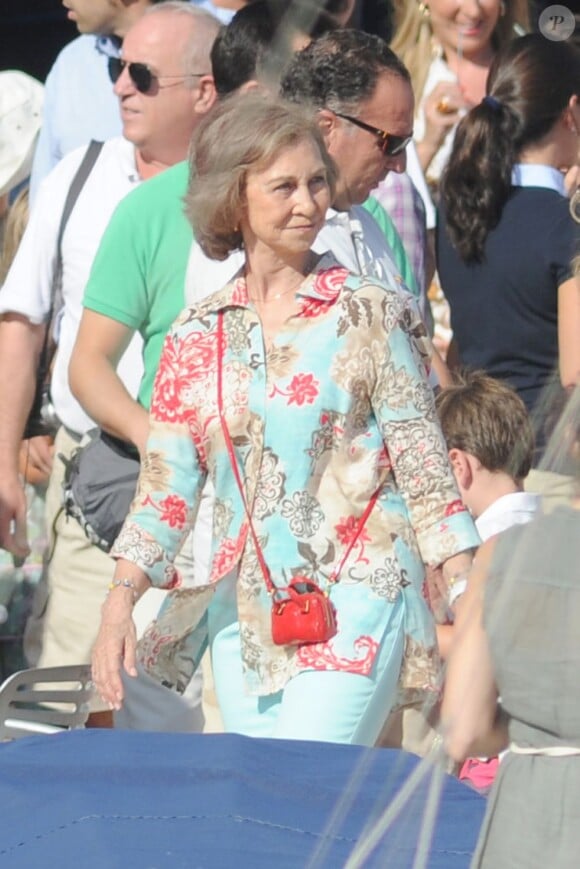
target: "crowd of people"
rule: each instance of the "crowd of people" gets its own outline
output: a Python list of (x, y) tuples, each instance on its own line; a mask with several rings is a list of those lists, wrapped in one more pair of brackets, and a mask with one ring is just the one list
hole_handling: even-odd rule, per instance
[[(60, 51), (44, 87), (20, 72), (0, 72), (0, 136), (9, 159), (0, 161), (3, 232), (0, 308), (0, 620), (10, 626), (12, 657), (1, 658), (5, 670), (92, 662), (94, 687), (88, 726), (191, 732), (225, 730), (247, 735), (395, 746), (426, 756), (444, 742), (452, 772), (483, 793), (494, 787), (475, 865), (505, 867), (525, 837), (530, 857), (545, 852), (547, 866), (571, 867), (578, 844), (576, 803), (580, 726), (572, 683), (579, 651), (574, 626), (579, 503), (580, 261), (580, 50), (572, 39), (548, 39), (538, 28), (536, 8), (523, 0), (396, 0), (371, 17), (367, 4), (342, 0), (130, 0), (66, 0), (80, 36)], [(525, 790), (530, 810), (514, 825), (512, 808)], [(544, 813), (539, 787), (558, 797)], [(558, 817), (566, 831), (553, 846)]]

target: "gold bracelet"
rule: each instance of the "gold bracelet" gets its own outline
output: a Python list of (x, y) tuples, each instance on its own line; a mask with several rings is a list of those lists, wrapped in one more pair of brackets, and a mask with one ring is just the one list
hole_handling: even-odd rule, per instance
[(128, 578), (118, 578), (112, 580), (108, 586), (108, 595), (112, 591), (117, 588), (127, 588), (132, 590), (133, 604), (135, 604), (139, 598), (139, 595), (134, 581)]
[(447, 603), (450, 608), (456, 601), (466, 590), (469, 573), (469, 571), (462, 571), (450, 577), (446, 582), (448, 589)]

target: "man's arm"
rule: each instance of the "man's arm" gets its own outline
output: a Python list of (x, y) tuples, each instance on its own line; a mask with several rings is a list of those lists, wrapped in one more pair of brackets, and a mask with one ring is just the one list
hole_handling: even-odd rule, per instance
[(69, 381), (72, 392), (88, 414), (105, 430), (118, 437), (135, 444), (143, 456), (148, 432), (148, 412), (132, 398), (116, 371), (119, 360), (127, 348), (134, 334), (133, 330), (118, 321), (89, 309), (84, 309), (69, 366)]
[(20, 446), (25, 424), (35, 395), (36, 373), (46, 325), (35, 325), (21, 315), (6, 313), (0, 321), (0, 546), (20, 557), (28, 555), (26, 532), (26, 501), (18, 470)]

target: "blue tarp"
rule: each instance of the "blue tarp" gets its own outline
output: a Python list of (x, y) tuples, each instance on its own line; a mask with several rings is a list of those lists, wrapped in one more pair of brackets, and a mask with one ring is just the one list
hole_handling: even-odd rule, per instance
[[(417, 766), (418, 759), (404, 752), (299, 741), (251, 739), (231, 734), (192, 735), (83, 730), (49, 736), (31, 737), (0, 745), (0, 866), (12, 869), (67, 869), (71, 867), (86, 869), (230, 869), (297, 869), (301, 867), (332, 869), (344, 866), (355, 845)], [(485, 808), (485, 799), (446, 775), (427, 866), (433, 869), (467, 869)], [(412, 868), (428, 787), (427, 781), (414, 794), (365, 867)]]

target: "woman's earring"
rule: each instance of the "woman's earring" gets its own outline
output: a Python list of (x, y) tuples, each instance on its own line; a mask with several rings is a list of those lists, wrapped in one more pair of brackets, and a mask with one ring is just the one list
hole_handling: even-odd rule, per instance
[(419, 14), (422, 19), (427, 20), (430, 18), (430, 10), (428, 4), (424, 2), (420, 2), (418, 6)]

